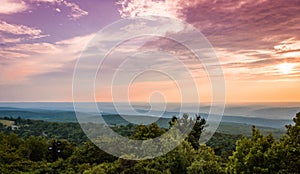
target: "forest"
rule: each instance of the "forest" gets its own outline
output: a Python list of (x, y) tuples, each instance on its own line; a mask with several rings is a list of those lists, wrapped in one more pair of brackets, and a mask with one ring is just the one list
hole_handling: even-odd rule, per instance
[(165, 155), (151, 159), (135, 161), (115, 157), (101, 150), (88, 139), (78, 123), (65, 123), (51, 122), (17, 118), (6, 117), (0, 120), (0, 173), (47, 173), (51, 174), (62, 173), (82, 173), (86, 174), (111, 173), (188, 173), (192, 174), (201, 173), (300, 173), (300, 111), (293, 119), (294, 124), (286, 125), (286, 133), (279, 138), (275, 138), (271, 133), (267, 135), (263, 135), (258, 128), (252, 126), (252, 136), (227, 134), (218, 132), (214, 134), (210, 140), (204, 144), (199, 144), (198, 140), (205, 130), (207, 124), (204, 118), (197, 116), (192, 119), (185, 114), (181, 117), (173, 117), (169, 123), (169, 128), (160, 127), (155, 123), (148, 125), (136, 125), (132, 124), (115, 126), (110, 127), (117, 133), (135, 140), (142, 140), (155, 138), (165, 133), (173, 126), (182, 126), (192, 121), (194, 126), (191, 132), (180, 145)]

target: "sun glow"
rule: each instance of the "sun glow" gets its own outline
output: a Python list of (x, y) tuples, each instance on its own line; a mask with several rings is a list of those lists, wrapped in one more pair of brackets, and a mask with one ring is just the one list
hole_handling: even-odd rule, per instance
[(289, 63), (283, 63), (278, 65), (277, 66), (278, 70), (283, 74), (288, 74), (292, 72), (294, 65), (295, 64)]

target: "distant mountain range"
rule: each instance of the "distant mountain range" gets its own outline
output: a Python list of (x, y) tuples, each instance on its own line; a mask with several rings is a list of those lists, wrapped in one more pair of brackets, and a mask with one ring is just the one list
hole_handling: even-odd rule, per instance
[[(77, 120), (75, 112), (70, 110), (57, 110), (49, 109), (27, 108), (3, 107), (0, 107), (0, 117), (11, 117), (15, 118), (20, 117), (24, 119), (28, 119), (41, 120), (53, 122), (77, 122)], [(143, 124), (148, 124), (152, 122), (157, 122), (160, 126), (167, 127), (171, 117), (175, 115), (178, 116), (178, 112), (169, 112), (165, 111), (163, 114), (163, 117), (159, 118), (159, 117), (148, 116), (142, 115), (143, 116), (135, 115), (123, 115), (121, 116), (115, 113), (103, 112), (100, 114), (94, 113), (82, 112), (79, 114), (83, 115), (85, 122), (94, 122), (94, 120), (101, 116), (106, 123), (110, 125), (125, 125), (130, 123)], [(253, 117), (237, 116), (233, 116), (223, 115), (221, 122), (224, 123), (235, 123), (251, 125), (274, 128), (282, 128), (288, 124), (292, 124), (292, 120), (286, 119), (272, 119)], [(204, 113), (199, 113), (203, 118), (207, 119), (208, 114)], [(138, 111), (141, 112), (147, 112), (145, 111)]]

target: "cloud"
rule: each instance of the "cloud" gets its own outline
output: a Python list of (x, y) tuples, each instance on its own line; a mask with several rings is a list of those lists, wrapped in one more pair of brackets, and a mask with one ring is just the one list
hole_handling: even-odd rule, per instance
[(77, 4), (68, 2), (66, 1), (62, 1), (62, 4), (66, 5), (65, 6), (70, 8), (72, 12), (70, 16), (72, 17), (70, 18), (77, 19), (83, 16), (88, 15), (88, 12), (81, 9)]
[(165, 1), (157, 0), (120, 0), (115, 4), (120, 5), (119, 13), (120, 13), (122, 17), (135, 17), (140, 16), (155, 15), (171, 17), (175, 18), (180, 16), (181, 12), (181, 10), (183, 10), (188, 7), (191, 7), (197, 4), (202, 1), (194, 0), (163, 0)]
[(119, 0), (116, 4), (120, 5), (119, 13), (120, 13), (122, 17), (133, 17), (140, 16), (155, 15), (173, 17), (178, 18), (182, 18), (186, 11), (186, 9), (192, 8), (196, 6), (202, 6), (208, 9), (207, 4), (214, 5), (214, 9), (221, 9), (228, 12), (236, 10), (242, 8), (246, 6), (250, 6), (259, 5), (267, 0), (245, 0), (241, 1), (237, 0), (226, 1), (214, 0), (215, 1), (209, 0), (141, 0)]
[(293, 57), (300, 58), (300, 40), (296, 40), (295, 37), (284, 40), (277, 45), (274, 46), (274, 48), (276, 52), (277, 55), (283, 57), (288, 57), (286, 58)]
[(273, 49), (274, 45), (283, 40), (293, 37), (300, 37), (299, 28), (300, 18), (299, 14), (300, 14), (297, 1), (289, 1), (289, 3), (283, 0), (279, 0), (275, 2), (271, 1), (256, 1), (252, 0), (244, 1), (248, 2), (238, 7), (237, 5), (239, 1), (231, 0), (233, 1), (202, 1), (196, 5), (186, 8), (182, 12), (182, 19), (193, 25), (197, 28), (211, 41), (214, 46), (233, 50), (250, 49)]
[(93, 34), (70, 38), (53, 43), (42, 42), (40, 43), (24, 43), (12, 44), (4, 47), (0, 47), (0, 67), (1, 71), (0, 76), (0, 86), (1, 90), (0, 95), (2, 100), (11, 101), (51, 101), (49, 100), (58, 101), (62, 101), (63, 100), (68, 101), (72, 100), (72, 92), (71, 87), (72, 83), (73, 71), (76, 62), (85, 46), (93, 36)]
[(80, 36), (54, 43), (48, 43), (44, 42), (42, 43), (22, 44), (18, 44), (10, 46), (0, 48), (0, 62), (1, 60), (0, 69), (1, 69), (0, 82), (1, 85), (16, 84), (25, 83), (35, 76), (47, 73), (54, 72), (60, 72), (65, 68), (65, 64), (69, 64), (69, 62), (77, 59), (80, 55), (81, 50), (83, 49), (86, 43), (90, 40), (93, 35), (87, 35), (85, 36)]
[[(286, 100), (295, 100), (299, 98), (300, 93), (295, 94), (295, 89), (299, 89), (300, 67), (299, 58), (300, 32), (299, 28), (300, 20), (299, 1), (246, 0), (242, 1), (234, 0), (122, 0), (118, 2), (120, 8), (119, 12), (123, 18), (130, 17), (152, 15), (159, 15), (178, 18), (191, 24), (205, 35), (212, 44), (222, 64), (229, 91), (229, 101), (246, 100), (250, 99), (254, 101), (274, 99), (279, 100), (284, 95), (290, 97)], [(52, 43), (31, 39), (44, 37), (44, 33), (40, 29), (24, 24), (23, 25), (0, 21), (0, 66), (1, 72), (0, 76), (1, 96), (2, 100), (13, 98), (17, 100), (58, 100), (65, 95), (71, 96), (71, 87), (73, 68), (76, 60), (92, 35), (80, 36)], [(0, 13), (5, 14), (21, 13), (28, 9), (33, 9), (39, 6), (52, 8), (54, 16), (60, 10), (62, 15), (66, 14), (73, 20), (80, 19), (88, 14), (87, 10), (81, 9), (77, 1), (65, 0), (28, 0), (26, 4), (19, 0), (3, 0), (3, 5), (1, 1)], [(162, 39), (155, 39), (142, 46), (141, 51), (151, 49), (169, 53), (180, 58), (192, 70), (200, 84), (208, 88), (210, 82), (202, 82), (206, 72), (199, 72), (199, 62), (192, 61), (190, 56), (178, 44)], [(184, 75), (179, 66), (172, 64), (168, 58), (163, 55), (151, 54), (147, 59), (133, 62), (145, 65), (152, 63), (154, 67)], [(140, 27), (135, 24), (121, 31), (145, 34), (148, 28), (139, 23)], [(112, 42), (119, 39), (123, 34), (109, 34), (100, 38), (106, 41), (103, 47), (110, 47)], [(137, 50), (134, 44), (119, 47), (116, 57), (123, 56), (128, 52), (133, 52)], [(163, 32), (171, 28), (174, 33), (182, 31), (181, 26), (159, 25), (162, 35), (166, 36), (171, 33)], [(277, 66), (285, 62), (293, 65), (293, 69), (287, 74), (282, 74)], [(147, 85), (146, 78), (142, 78), (140, 83), (135, 86), (143, 94), (143, 86)], [(89, 71), (92, 66), (98, 66), (92, 61), (93, 65), (87, 64), (82, 67)], [(112, 59), (111, 66), (115, 67), (117, 62)], [(153, 87), (159, 86), (161, 82), (154, 82)], [(135, 70), (123, 68), (124, 71)], [(143, 95), (139, 95), (141, 101), (143, 99)], [(210, 94), (208, 89), (204, 94)], [(106, 89), (101, 91), (105, 95)], [(155, 60), (150, 59), (155, 55)], [(87, 95), (84, 90), (83, 96)], [(151, 82), (155, 80), (148, 78)], [(107, 69), (112, 70), (108, 65)], [(112, 98), (108, 97), (107, 102)], [(91, 47), (92, 52), (95, 47)], [(131, 66), (135, 64), (129, 62)], [(282, 96), (277, 96), (280, 92)], [(13, 4), (9, 7), (8, 3)]]
[(60, 12), (62, 11), (58, 8), (56, 8), (55, 11)]
[(32, 28), (27, 26), (23, 25), (10, 24), (4, 21), (0, 21), (0, 31), (3, 32), (9, 33), (17, 35), (24, 35), (37, 36), (41, 35), (42, 31), (39, 29)]
[[(164, 1), (150, 0), (139, 1), (137, 0), (121, 0), (117, 3), (120, 5), (120, 13), (122, 17), (130, 17), (150, 15), (160, 15), (178, 18), (192, 25), (204, 34), (212, 44), (218, 56), (229, 79), (245, 80), (246, 79), (283, 79), (294, 78), (299, 75), (299, 67), (300, 47), (300, 18), (299, 1), (290, 1), (280, 0), (276, 1), (266, 0), (243, 0), (245, 1), (233, 0), (226, 1), (218, 0), (168, 0)], [(294, 71), (289, 74), (283, 75), (276, 68), (277, 64), (286, 62), (295, 63)], [(171, 44), (161, 42), (159, 48), (172, 48)]]
[[(87, 15), (88, 15), (88, 12), (80, 8), (76, 3), (67, 1), (65, 0), (31, 0), (32, 3), (49, 3), (53, 5), (58, 5), (63, 6), (70, 9), (71, 10), (71, 14), (69, 16), (70, 18), (75, 20)], [(53, 9), (59, 12), (62, 10), (58, 8)]]
[[(188, 8), (183, 11), (183, 19), (197, 28), (207, 37), (214, 47), (223, 65), (226, 77), (232, 81), (252, 81), (269, 80), (273, 81), (286, 80), (298, 80), (300, 75), (299, 66), (299, 50), (300, 32), (299, 28), (300, 16), (299, 9), (297, 5), (297, 1), (289, 1), (289, 3), (281, 0), (277, 1), (262, 1), (258, 2), (250, 0), (238, 7), (236, 1), (210, 1), (199, 3), (198, 5)], [(284, 74), (278, 70), (278, 64), (289, 62), (295, 65), (294, 69), (289, 74)]]
[[(278, 56), (274, 50), (272, 53), (259, 55), (262, 53), (256, 51), (252, 51), (246, 52), (248, 51), (238, 52), (227, 52), (223, 50), (221, 55), (225, 57), (220, 57), (222, 64), (225, 75), (231, 81), (250, 81), (254, 82), (263, 81), (263, 82), (270, 81), (276, 81), (297, 80), (300, 76), (300, 57), (291, 57), (289, 58), (281, 56)], [(291, 70), (287, 73), (283, 73), (280, 65), (284, 64), (287, 63), (292, 66)]]
[(5, 21), (1, 21), (0, 19), (0, 40), (3, 44), (16, 43), (17, 43), (23, 40), (34, 39), (40, 38), (48, 36), (49, 35), (44, 35), (41, 30), (33, 27), (25, 26), (27, 25), (12, 24)]
[(177, 7), (176, 9), (177, 2), (171, 1), (164, 1), (144, 0), (145, 1), (134, 0), (130, 1), (126, 0), (121, 0), (116, 3), (118, 4), (122, 7), (119, 11), (122, 17), (134, 17), (139, 16), (154, 15), (158, 15), (171, 17), (176, 15)]
[(28, 7), (24, 1), (20, 0), (1, 0), (0, 10), (0, 14), (12, 14), (22, 12), (28, 9)]
[(214, 0), (167, 0), (165, 1), (149, 0), (140, 1), (136, 0), (121, 0), (117, 3), (120, 4), (120, 12), (123, 17), (130, 17), (147, 15), (151, 14), (172, 16), (185, 21), (193, 25), (203, 33), (215, 47), (221, 48), (225, 48), (233, 50), (248, 49), (273, 49), (273, 46), (284, 40), (293, 37), (297, 37), (294, 39), (300, 39), (299, 27), (300, 19), (299, 1), (289, 1), (288, 3), (284, 0), (279, 0), (275, 2), (268, 0), (247, 0), (243, 1), (233, 0), (228, 1)]
[(2, 44), (0, 46), (4, 46), (8, 44), (15, 43), (17, 43), (21, 41), (23, 39), (21, 38), (11, 38), (4, 36), (0, 34), (0, 41)]

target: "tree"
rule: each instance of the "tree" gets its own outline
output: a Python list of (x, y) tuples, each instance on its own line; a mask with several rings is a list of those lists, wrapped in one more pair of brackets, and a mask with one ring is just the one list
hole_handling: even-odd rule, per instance
[(34, 166), (34, 162), (31, 161), (26, 158), (28, 150), (27, 146), (24, 140), (20, 138), (15, 134), (13, 133), (8, 134), (10, 135), (4, 135), (1, 131), (0, 133), (0, 173), (17, 173), (26, 172), (30, 171), (33, 166)]
[(138, 126), (136, 131), (132, 137), (133, 137), (133, 139), (141, 140), (152, 139), (158, 137), (164, 133), (165, 131), (165, 130), (160, 128), (156, 123), (153, 123), (148, 126), (144, 125), (140, 125)]
[(10, 164), (16, 161), (20, 161), (25, 159), (22, 152), (23, 152), (23, 148), (20, 147), (24, 147), (24, 143), (25, 144), (23, 140), (19, 138), (18, 137), (16, 134), (12, 133), (8, 134), (10, 135), (5, 135), (2, 133), (0, 133), (0, 163), (9, 164)]
[(202, 118), (201, 117), (200, 115), (196, 115), (194, 119), (195, 120), (191, 120), (194, 122), (194, 126), (188, 137), (188, 140), (195, 149), (198, 149), (200, 144), (199, 143), (200, 136), (201, 136), (204, 130), (206, 124), (206, 120)]
[(270, 173), (269, 166), (268, 158), (267, 153), (268, 155), (268, 150), (272, 147), (275, 140), (274, 139), (272, 135), (272, 133), (265, 137), (260, 133), (260, 131), (253, 126), (252, 131), (252, 138), (250, 139), (244, 137), (236, 142), (236, 150), (231, 157), (229, 157), (230, 161), (229, 163), (228, 170), (232, 173)]
[(269, 150), (269, 156), (271, 156), (270, 163), (270, 165), (274, 171), (278, 171), (280, 173), (300, 173), (300, 120), (300, 112), (298, 113), (297, 113), (295, 118), (293, 118), (294, 125), (288, 125), (286, 126), (287, 130), (286, 135), (283, 136), (278, 143), (275, 144), (273, 148)]
[(217, 156), (215, 154), (213, 149), (204, 145), (200, 145), (194, 157), (194, 160), (191, 165), (187, 168), (187, 172), (190, 174), (210, 173), (218, 174), (219, 173), (224, 173), (224, 169), (221, 166), (220, 158)]
[(61, 159), (66, 159), (72, 155), (76, 148), (75, 144), (70, 142), (66, 140), (60, 140), (61, 143), (60, 147), (61, 151), (59, 157), (63, 158)]
[(45, 138), (40, 136), (38, 137), (31, 136), (26, 140), (26, 144), (28, 152), (27, 158), (31, 160), (32, 161), (41, 161), (45, 159), (48, 152), (48, 144)]
[(300, 173), (300, 158), (299, 160), (300, 152), (300, 113), (297, 113), (295, 118), (293, 120), (296, 125), (286, 125), (287, 130), (286, 134), (279, 141), (275, 141), (271, 134), (265, 137), (261, 135), (259, 131), (253, 127), (251, 139), (245, 137), (240, 140), (236, 141), (236, 149), (231, 157), (229, 157), (230, 160), (227, 166), (227, 171), (231, 173)]
[(116, 160), (116, 158), (109, 154), (108, 154), (102, 150), (93, 143), (91, 141), (87, 141), (89, 142), (84, 143), (80, 148), (76, 149), (72, 156), (70, 158), (71, 162), (73, 165), (86, 163), (93, 164), (99, 164), (105, 162), (110, 162)]
[(166, 165), (170, 168), (170, 172), (173, 173), (187, 173), (187, 168), (191, 165), (194, 160), (195, 155), (196, 153), (195, 149), (191, 146), (191, 143), (185, 140), (180, 144), (180, 145), (170, 152), (166, 154), (165, 158), (167, 159), (167, 163)]
[(284, 144), (288, 147), (289, 151), (285, 154), (288, 154), (287, 158), (289, 159), (288, 163), (287, 163), (289, 167), (287, 169), (288, 172), (291, 172), (300, 173), (300, 131), (300, 112), (298, 113), (297, 113), (295, 118), (293, 118), (293, 120), (295, 124), (294, 126), (290, 125), (287, 126), (287, 136), (282, 139), (283, 143)]
[(193, 127), (187, 138), (187, 139), (191, 144), (193, 147), (193, 148), (197, 150), (200, 144), (199, 145), (199, 140), (203, 132), (206, 125), (206, 120), (199, 115), (196, 114), (194, 118), (191, 118), (187, 115), (189, 114), (183, 114), (182, 118), (178, 118), (175, 116), (174, 115), (169, 123), (169, 127), (171, 128), (173, 126), (177, 126), (178, 128), (181, 132), (185, 132), (189, 127)]

